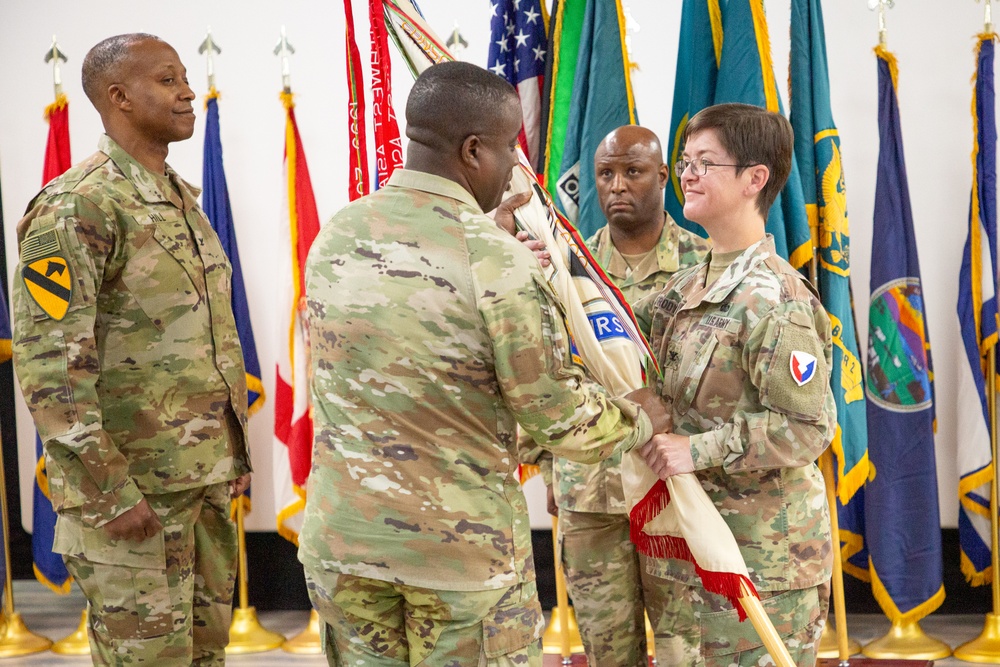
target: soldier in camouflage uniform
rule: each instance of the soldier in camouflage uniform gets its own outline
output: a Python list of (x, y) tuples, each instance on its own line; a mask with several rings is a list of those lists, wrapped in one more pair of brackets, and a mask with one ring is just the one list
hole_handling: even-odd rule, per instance
[[(811, 285), (776, 253), (772, 238), (764, 233), (767, 212), (785, 182), (791, 166), (792, 132), (786, 118), (748, 105), (721, 105), (701, 111), (688, 123), (683, 157), (676, 166), (685, 193), (685, 216), (706, 228), (714, 246), (706, 263), (676, 273), (662, 292), (639, 305), (640, 316), (651, 305), (651, 342), (662, 369), (661, 393), (672, 414), (673, 433), (655, 437), (642, 452), (659, 477), (693, 471), (733, 532), (762, 601), (797, 665), (813, 665), (827, 610), (833, 551), (823, 480), (814, 461), (831, 441), (836, 426), (834, 400), (828, 384), (833, 349), (829, 319)], [(727, 599), (704, 590), (691, 562), (673, 559), (647, 559), (647, 571), (658, 579), (664, 592), (649, 602), (658, 659), (663, 665), (773, 665), (749, 621), (741, 623)]]
[(514, 168), (521, 117), (517, 95), (511, 85), (480, 67), (458, 62), (432, 66), (417, 79), (407, 103), (408, 166), (393, 173), (386, 187), (346, 207), (324, 226), (312, 247), (306, 268), (315, 431), (314, 459), (299, 550), (313, 603), (325, 623), (325, 648), (331, 665), (541, 665), (542, 617), (535, 586), (528, 515), (518, 476), (517, 424), (539, 442), (562, 455), (591, 463), (642, 443), (663, 426), (663, 404), (654, 390), (638, 390), (624, 399), (612, 398), (571, 361), (570, 340), (557, 302), (532, 253), (482, 213), (497, 206)]
[[(621, 456), (620, 452), (598, 464), (588, 465), (560, 457), (542, 459), (542, 472), (548, 480), (548, 465), (553, 466), (549, 493), (558, 509), (558, 525), (563, 566), (590, 666), (594, 667), (646, 666), (647, 656), (643, 598), (658, 594), (645, 572), (643, 560), (630, 540), (628, 510), (621, 482)], [(646, 128), (630, 125), (613, 130), (598, 147), (594, 160), (598, 196), (608, 224), (587, 240), (588, 247), (631, 304), (648, 294), (656, 294), (676, 271), (699, 263), (710, 249), (706, 240), (677, 226), (663, 208), (663, 190), (670, 179), (657, 136)]]
[(54, 544), (89, 601), (91, 654), (95, 665), (222, 665), (228, 637), (237, 549), (235, 527), (229, 516), (230, 497), (241, 493), (249, 482), (250, 467), (246, 444), (246, 383), (241, 351), (230, 303), (230, 264), (196, 198), (199, 191), (181, 180), (164, 162), (170, 142), (188, 139), (193, 133), (192, 93), (175, 50), (151, 35), (131, 34), (105, 39), (89, 52), (83, 64), (83, 87), (101, 115), (107, 134), (100, 139), (98, 152), (47, 185), (33, 201), (17, 227), (20, 261), (13, 291), (15, 368), (43, 444), (52, 502), (58, 514)]

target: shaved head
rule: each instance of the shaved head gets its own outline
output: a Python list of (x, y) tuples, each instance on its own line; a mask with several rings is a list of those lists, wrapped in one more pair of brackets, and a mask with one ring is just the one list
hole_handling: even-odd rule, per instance
[(659, 140), (656, 134), (647, 128), (636, 125), (626, 125), (615, 129), (606, 136), (598, 147), (595, 153), (595, 158), (608, 153), (614, 154), (632, 151), (645, 153), (651, 158), (663, 164), (663, 151)]
[(410, 93), (406, 106), (407, 138), (435, 150), (445, 150), (459, 146), (467, 136), (495, 133), (500, 123), (515, 114), (520, 119), (520, 106), (516, 91), (506, 80), (478, 66), (463, 62), (447, 62), (430, 67), (418, 77)]
[(154, 35), (143, 33), (128, 33), (107, 38), (91, 48), (85, 57), (82, 66), (82, 82), (85, 93), (100, 113), (107, 106), (106, 93), (109, 85), (122, 79), (124, 67), (128, 61), (130, 48), (134, 44), (148, 40), (163, 41)]

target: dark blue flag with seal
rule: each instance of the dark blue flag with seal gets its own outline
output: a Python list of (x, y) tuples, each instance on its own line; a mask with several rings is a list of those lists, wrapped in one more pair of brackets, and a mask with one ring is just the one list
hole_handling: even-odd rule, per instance
[(945, 598), (934, 441), (935, 419), (933, 371), (918, 257), (913, 227), (897, 97), (897, 66), (894, 56), (882, 46), (875, 48), (878, 59), (880, 148), (877, 166), (870, 287), (871, 296), (866, 388), (870, 462), (874, 472), (865, 486), (865, 540), (869, 554), (872, 591), (883, 610), (894, 625), (916, 622), (939, 607)]
[[(206, 100), (206, 129), (204, 147), (202, 206), (228, 257), (232, 267), (231, 304), (243, 353), (248, 391), (248, 416), (255, 414), (262, 406), (265, 400), (260, 367), (249, 312), (247, 296), (242, 273), (232, 212), (223, 162), (218, 105), (218, 93), (213, 86)], [(249, 490), (244, 497), (249, 501)]]

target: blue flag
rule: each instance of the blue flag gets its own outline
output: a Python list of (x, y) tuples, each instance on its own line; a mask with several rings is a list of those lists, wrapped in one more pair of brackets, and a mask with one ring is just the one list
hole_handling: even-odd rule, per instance
[(52, 506), (44, 460), (42, 442), (36, 433), (35, 448), (37, 465), (35, 473), (36, 479), (33, 490), (32, 540), (33, 568), (37, 580), (59, 594), (69, 594), (71, 587), (71, 580), (61, 555), (52, 551), (56, 521), (56, 514)]
[(557, 180), (556, 203), (570, 221), (574, 223), (583, 238), (587, 238), (605, 225), (606, 221), (597, 198), (593, 160), (597, 147), (608, 133), (620, 126), (637, 123), (630, 78), (629, 63), (624, 42), (625, 22), (620, 0), (587, 0), (579, 48), (564, 150)]
[[(667, 159), (668, 165), (673, 166), (682, 156), (684, 131), (688, 122), (695, 113), (713, 104), (723, 43), (722, 20), (720, 0), (683, 0)], [(676, 223), (704, 237), (709, 236), (699, 224), (688, 221), (683, 215), (684, 199), (679, 178), (671, 168), (670, 182), (665, 189), (665, 208)]]
[(249, 314), (247, 297), (242, 272), (223, 162), (217, 95), (213, 89), (207, 101), (206, 126), (204, 152), (202, 206), (226, 253), (232, 266), (232, 307), (243, 352), (248, 390), (248, 415), (253, 415), (262, 407), (265, 397), (261, 379), (261, 372)]
[(831, 387), (835, 398), (838, 422), (831, 448), (834, 457), (841, 549), (844, 571), (865, 581), (869, 581), (867, 553), (864, 549), (864, 511), (859, 492), (869, 475), (867, 413), (850, 286), (850, 242), (845, 181), (842, 164), (839, 135), (832, 116), (823, 19), (819, 0), (794, 0), (791, 7), (790, 118), (795, 134), (795, 156), (798, 166), (810, 230), (818, 248), (817, 279), (822, 301), (830, 316), (834, 341)]
[[(723, 42), (715, 93), (714, 103), (743, 103), (759, 106), (778, 113), (784, 113), (776, 86), (767, 25), (762, 0), (728, 0), (722, 9)], [(771, 207), (766, 223), (766, 231), (773, 235), (777, 252), (797, 269), (805, 267), (813, 258), (813, 246), (806, 213), (798, 165), (793, 158), (791, 171), (786, 185)]]
[(916, 622), (939, 607), (945, 598), (934, 442), (935, 420), (932, 367), (918, 257), (914, 235), (896, 89), (895, 57), (881, 46), (876, 49), (878, 56), (880, 148), (877, 169), (874, 215), (867, 381), (866, 386), (870, 460), (876, 473), (865, 487), (866, 545), (869, 551), (871, 582), (875, 598), (893, 624)]
[(973, 173), (968, 236), (964, 249), (959, 281), (958, 316), (966, 362), (959, 364), (958, 413), (959, 530), (962, 572), (973, 586), (991, 582), (991, 553), (990, 484), (994, 476), (986, 386), (987, 377), (996, 380), (996, 369), (987, 368), (987, 355), (997, 344), (997, 323), (998, 311), (995, 289), (997, 270), (996, 154), (996, 124), (994, 108), (994, 42), (996, 34), (980, 35), (977, 51), (977, 70), (973, 102), (974, 142), (972, 158)]
[(3, 289), (0, 287), (0, 363), (7, 361), (11, 358), (11, 331), (8, 307), (4, 295)]

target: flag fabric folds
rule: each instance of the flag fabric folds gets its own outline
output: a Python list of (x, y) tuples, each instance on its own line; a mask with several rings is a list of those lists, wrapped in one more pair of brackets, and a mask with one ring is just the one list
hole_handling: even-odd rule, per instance
[[(258, 412), (266, 400), (261, 378), (262, 375), (250, 318), (246, 289), (243, 277), (223, 160), (218, 104), (219, 93), (213, 86), (206, 98), (206, 127), (203, 157), (203, 181), (202, 206), (232, 266), (231, 287), (231, 304), (242, 349), (248, 393), (248, 417)], [(250, 511), (250, 488), (232, 503), (235, 517), (236, 502), (242, 502), (245, 513)]]
[(959, 363), (958, 417), (959, 527), (962, 572), (973, 586), (992, 582), (991, 550), (990, 487), (994, 473), (986, 382), (998, 380), (997, 369), (988, 367), (987, 356), (990, 350), (996, 348), (998, 311), (995, 290), (997, 271), (996, 148), (997, 133), (994, 106), (994, 46), (996, 34), (980, 34), (977, 49), (977, 70), (973, 94), (972, 110), (974, 129), (972, 160), (973, 173), (968, 234), (964, 249), (959, 281), (958, 317), (966, 363)]
[(852, 502), (869, 476), (867, 412), (851, 294), (848, 214), (839, 135), (832, 116), (823, 20), (820, 0), (793, 0), (791, 9), (790, 118), (795, 134), (795, 152), (811, 237), (818, 249), (817, 280), (822, 302), (830, 315), (834, 344), (830, 383), (836, 403), (838, 422), (831, 449), (834, 457), (842, 558), (845, 572), (868, 581), (867, 553), (864, 549), (864, 512), (862, 499)]
[[(722, 23), (723, 39), (714, 100), (715, 104), (732, 102), (756, 105), (778, 113), (784, 113), (776, 85), (771, 55), (767, 23), (762, 0), (729, 0), (722, 9)], [(806, 215), (798, 164), (793, 159), (791, 172), (787, 183), (770, 209), (766, 225), (767, 232), (773, 235), (777, 251), (797, 269), (805, 267), (813, 257), (812, 240)]]
[(637, 123), (630, 77), (630, 67), (624, 40), (625, 22), (620, 0), (587, 0), (585, 7), (566, 129), (564, 148), (556, 179), (557, 202), (560, 209), (586, 239), (607, 223), (597, 199), (593, 159), (597, 147), (608, 133), (620, 126)]
[[(667, 156), (668, 164), (673, 165), (682, 157), (684, 131), (690, 118), (700, 110), (713, 104), (723, 41), (721, 0), (682, 0), (681, 20)], [(706, 238), (707, 234), (701, 226), (686, 220), (683, 215), (684, 199), (679, 178), (671, 168), (669, 183), (665, 189), (665, 208), (674, 220), (681, 226)]]
[(281, 343), (276, 366), (275, 415), (273, 462), (274, 494), (279, 534), (297, 544), (305, 501), (305, 484), (310, 470), (313, 433), (307, 372), (308, 366), (304, 314), (305, 302), (303, 270), (309, 249), (319, 229), (319, 219), (305, 155), (295, 118), (292, 94), (286, 91), (281, 96), (286, 112), (284, 168), (286, 179), (286, 200), (279, 232), (279, 277), (278, 338)]
[[(520, 165), (514, 168), (511, 186), (512, 192), (532, 192), (534, 197), (514, 214), (519, 226), (545, 242), (552, 256), (552, 265), (543, 271), (563, 305), (567, 324), (577, 349), (588, 369), (611, 393), (619, 395), (645, 385), (648, 375), (658, 373), (655, 361), (624, 297), (588, 251), (578, 230), (556, 211), (553, 201), (538, 182), (530, 164), (522, 152)], [(695, 563), (706, 589), (728, 596), (741, 615), (745, 612), (738, 598), (747, 599), (743, 594), (757, 595), (732, 533), (693, 474), (679, 475), (664, 483), (658, 480), (635, 451), (625, 458), (623, 479), (630, 504), (633, 539), (646, 554), (685, 559)], [(390, 19), (390, 27), (414, 74), (439, 61), (450, 60), (450, 56), (407, 2), (400, 0), (385, 0), (396, 9), (395, 19)], [(629, 337), (604, 337), (600, 340), (588, 315), (605, 311), (621, 324)]]
[(391, 86), (391, 63), (388, 50), (387, 32), (383, 16), (383, 0), (369, 0), (369, 8), (371, 47), (372, 107), (376, 166), (375, 185), (376, 189), (383, 187), (394, 170), (403, 166), (402, 155), (402, 145), (392, 101)]
[(351, 0), (344, 0), (346, 25), (345, 35), (348, 94), (349, 171), (349, 200), (352, 201), (369, 193), (367, 146), (365, 126), (365, 110), (363, 76), (359, 51), (356, 41), (352, 5)]
[(914, 235), (896, 92), (895, 60), (892, 54), (878, 46), (880, 145), (875, 196), (867, 377), (866, 386), (870, 460), (876, 473), (864, 488), (865, 500), (866, 544), (870, 557), (870, 573), (874, 596), (892, 623), (916, 622), (939, 607), (945, 598), (934, 442), (934, 406), (933, 373), (917, 251)]
[(261, 371), (251, 324), (247, 296), (243, 278), (234, 223), (223, 162), (217, 92), (213, 87), (206, 100), (206, 128), (204, 150), (202, 207), (218, 237), (232, 266), (232, 306), (243, 354), (248, 391), (248, 415), (251, 416), (260, 410), (265, 400), (265, 396), (261, 378)]
[(553, 5), (553, 13), (549, 22), (548, 53), (542, 100), (542, 124), (540, 133), (544, 142), (541, 161), (535, 168), (543, 177), (543, 183), (548, 192), (556, 192), (565, 141), (578, 57), (586, 3), (563, 0), (556, 0)]
[(546, 19), (540, 0), (500, 0), (492, 4), (491, 31), (488, 60), (488, 68), (512, 84), (517, 89), (522, 111), (522, 128), (518, 139), (522, 149), (532, 164), (537, 164), (540, 152), (541, 102), (548, 45), (545, 23)]
[[(57, 593), (66, 594), (70, 593), (72, 581), (60, 554), (52, 553), (56, 519), (56, 514), (51, 503), (45, 466), (42, 442), (36, 433), (35, 444), (36, 464), (33, 496), (32, 541), (33, 567), (36, 579)], [(49, 130), (44, 160), (42, 182), (43, 186), (72, 167), (70, 148), (68, 99), (61, 93), (53, 103), (46, 108), (45, 116), (49, 123)]]

